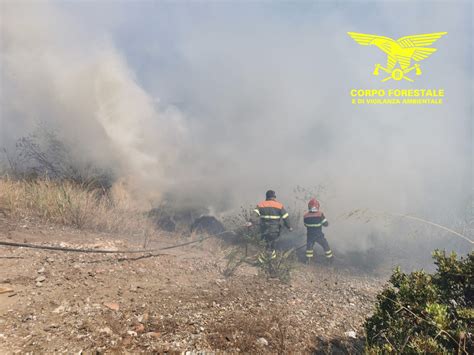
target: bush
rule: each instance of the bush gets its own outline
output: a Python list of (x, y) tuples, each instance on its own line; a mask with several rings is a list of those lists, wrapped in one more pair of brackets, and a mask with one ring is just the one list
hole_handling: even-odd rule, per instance
[(295, 257), (294, 248), (286, 251), (276, 253), (276, 256), (273, 260), (270, 256), (271, 253), (262, 250), (261, 255), (265, 255), (262, 259), (262, 261), (257, 264), (262, 272), (269, 278), (277, 278), (281, 281), (285, 283), (289, 283), (291, 279), (291, 272), (294, 268), (295, 262)]
[(233, 248), (226, 256), (227, 262), (225, 267), (222, 271), (221, 269), (221, 274), (226, 278), (234, 276), (238, 268), (245, 262), (246, 262), (246, 258), (247, 256), (240, 251), (239, 248)]
[(46, 177), (51, 180), (64, 181), (71, 181), (77, 184), (81, 184), (85, 187), (89, 187), (94, 189), (99, 188), (103, 190), (108, 190), (112, 185), (114, 181), (114, 175), (110, 170), (102, 168), (90, 161), (78, 158), (83, 155), (74, 152), (71, 144), (61, 137), (59, 133), (55, 130), (40, 122), (32, 133), (17, 140), (14, 148), (11, 152), (3, 148), (3, 156), (0, 163), (0, 172), (18, 180), (34, 180), (40, 177)]
[(365, 326), (367, 337), (367, 353), (474, 353), (473, 327), (474, 323), (474, 253), (470, 253), (467, 257), (458, 259), (454, 253), (448, 255), (440, 251), (434, 251), (433, 256), (438, 270), (433, 274), (428, 274), (423, 271), (418, 271), (408, 274), (402, 273), (398, 267), (390, 278), (390, 285), (383, 290), (377, 297), (377, 303), (374, 315), (367, 319)]
[[(284, 282), (289, 282), (291, 277), (290, 273), (294, 267), (295, 258), (294, 247), (286, 251), (280, 250), (276, 252), (276, 258), (271, 258), (271, 251), (266, 250), (266, 243), (261, 238), (259, 223), (254, 216), (254, 207), (245, 208), (241, 207), (240, 211), (233, 215), (224, 218), (224, 224), (228, 230), (232, 230), (234, 237), (232, 241), (235, 246), (227, 256), (228, 262), (225, 269), (221, 272), (225, 276), (232, 276), (238, 268), (244, 263), (250, 264), (259, 268), (260, 272), (264, 275), (271, 278), (277, 278)], [(253, 221), (253, 225), (249, 227), (244, 226), (249, 221)]]

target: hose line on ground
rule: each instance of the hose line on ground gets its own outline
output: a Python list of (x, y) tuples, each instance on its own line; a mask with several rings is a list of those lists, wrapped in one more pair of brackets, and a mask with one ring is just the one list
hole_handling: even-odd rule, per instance
[(12, 242), (0, 241), (0, 246), (4, 246), (19, 247), (35, 249), (52, 250), (66, 252), (89, 253), (114, 254), (126, 254), (147, 253), (159, 251), (172, 249), (189, 245), (201, 242), (210, 238), (218, 235), (223, 233), (218, 233), (220, 234), (210, 235), (200, 239), (171, 246), (155, 249), (129, 250), (116, 250), (90, 249), (74, 248), (54, 246), (40, 245), (25, 243), (18, 243)]

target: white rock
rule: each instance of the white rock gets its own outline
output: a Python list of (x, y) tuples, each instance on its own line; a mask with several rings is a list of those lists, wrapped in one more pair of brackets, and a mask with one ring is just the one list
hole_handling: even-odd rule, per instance
[(127, 330), (127, 334), (131, 336), (137, 336), (137, 332), (129, 330), (128, 332)]
[(261, 346), (268, 346), (268, 341), (264, 338), (262, 337), (257, 340), (257, 344)]
[(37, 273), (41, 274), (45, 272), (45, 268), (44, 267), (40, 268), (37, 272)]
[(39, 276), (34, 280), (37, 282), (44, 282), (46, 279), (46, 277), (42, 275), (40, 276)]
[(63, 305), (61, 305), (59, 306), (52, 311), (52, 313), (61, 313), (65, 311), (65, 306)]
[(112, 330), (108, 327), (107, 327), (100, 329), (100, 333), (104, 333), (110, 335), (112, 334)]
[(348, 331), (344, 333), (347, 337), (355, 339), (357, 338), (357, 335), (355, 331)]

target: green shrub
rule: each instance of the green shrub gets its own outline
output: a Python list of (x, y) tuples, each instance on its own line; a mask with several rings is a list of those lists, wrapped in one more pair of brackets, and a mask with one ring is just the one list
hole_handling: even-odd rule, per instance
[(237, 270), (246, 260), (246, 255), (245, 255), (241, 252), (240, 248), (233, 248), (226, 256), (227, 262), (225, 267), (221, 272), (222, 275), (227, 278), (228, 277), (234, 276)]
[(470, 253), (467, 257), (458, 259), (455, 253), (448, 255), (444, 252), (434, 251), (433, 256), (438, 270), (433, 274), (428, 274), (422, 270), (406, 274), (396, 269), (390, 279), (390, 284), (377, 297), (376, 309), (374, 315), (367, 319), (365, 326), (367, 338), (367, 353), (453, 353), (462, 354), (474, 353), (474, 341), (473, 337), (474, 315), (473, 305), (474, 299), (474, 253)]
[(295, 262), (295, 255), (293, 247), (292, 249), (285, 251), (277, 252), (275, 258), (271, 258), (271, 253), (267, 251), (262, 250), (262, 254), (266, 255), (261, 259), (262, 261), (256, 264), (265, 275), (270, 278), (278, 278), (281, 282), (289, 283), (291, 279), (291, 272), (294, 268)]

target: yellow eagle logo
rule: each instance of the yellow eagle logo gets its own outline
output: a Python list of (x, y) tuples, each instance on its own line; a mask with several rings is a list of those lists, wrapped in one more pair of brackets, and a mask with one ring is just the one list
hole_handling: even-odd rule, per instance
[[(398, 81), (404, 79), (408, 81), (413, 82), (411, 78), (405, 75), (415, 69), (416, 75), (421, 75), (421, 69), (418, 63), (411, 66), (411, 60), (418, 62), (427, 58), (438, 50), (435, 48), (428, 47), (448, 32), (439, 32), (435, 33), (406, 36), (396, 40), (386, 37), (376, 35), (348, 32), (348, 34), (358, 43), (365, 46), (374, 45), (387, 54), (387, 67), (384, 67), (380, 64), (376, 64), (373, 75), (378, 76), (380, 69), (390, 75), (382, 80), (382, 82), (393, 79)], [(394, 68), (398, 62), (401, 68)]]

